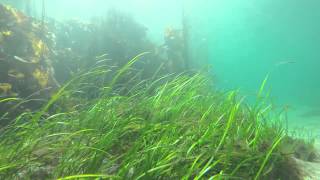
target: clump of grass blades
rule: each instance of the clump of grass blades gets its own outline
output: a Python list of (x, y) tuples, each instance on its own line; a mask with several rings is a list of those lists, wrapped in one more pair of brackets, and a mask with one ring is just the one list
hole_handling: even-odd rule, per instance
[(116, 78), (106, 87), (101, 88), (101, 97), (93, 100), (80, 109), (69, 111), (64, 111), (60, 108), (56, 108), (51, 116), (42, 116), (53, 106), (59, 102), (63, 104), (77, 89), (72, 84), (85, 81), (88, 76), (107, 73), (108, 71), (97, 69), (77, 78), (68, 83), (58, 91), (43, 109), (36, 113), (25, 113), (18, 117), (15, 122), (0, 135), (0, 177), (32, 179), (51, 179), (55, 178), (66, 179), (97, 178), (116, 179), (204, 179), (262, 179), (268, 176), (273, 166), (279, 159), (277, 148), (283, 136), (282, 128), (274, 128), (272, 123), (262, 122), (262, 114), (266, 113), (265, 109), (259, 104), (258, 108), (247, 108), (235, 91), (224, 93), (213, 91), (208, 80), (203, 74), (171, 76), (170, 80), (153, 83), (146, 82), (135, 87), (126, 95), (117, 94), (114, 86), (116, 82), (143, 53), (134, 59), (116, 74)]

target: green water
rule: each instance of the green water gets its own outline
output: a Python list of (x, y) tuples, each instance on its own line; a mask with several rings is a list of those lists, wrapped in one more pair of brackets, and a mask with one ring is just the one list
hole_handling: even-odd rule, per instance
[[(320, 56), (318, 48), (320, 24), (315, 21), (320, 15), (319, 9), (320, 1), (301, 1), (297, 0), (289, 1), (272, 1), (268, 0), (254, 1), (226, 0), (228, 1), (207, 1), (203, 13), (199, 8), (197, 18), (206, 19), (199, 23), (198, 28), (205, 29), (210, 43), (210, 62), (213, 64), (215, 73), (221, 86), (229, 88), (240, 88), (244, 93), (249, 95), (257, 91), (257, 88), (266, 74), (270, 73), (270, 77), (268, 83), (273, 101), (280, 106), (289, 105), (289, 118), (290, 126), (294, 128), (299, 127), (304, 127), (308, 130), (312, 130), (317, 135), (319, 135), (320, 123), (320, 74), (319, 70), (320, 66)], [(279, 65), (280, 62), (285, 62), (290, 61), (295, 62), (292, 64), (287, 64)]]
[[(267, 88), (271, 93), (271, 100), (279, 107), (288, 106), (290, 127), (304, 127), (319, 135), (320, 123), (320, 55), (318, 47), (319, 40), (320, 24), (317, 20), (320, 16), (320, 2), (316, 0), (303, 1), (299, 0), (262, 0), (258, 1), (242, 0), (187, 0), (183, 1), (167, 0), (89, 0), (67, 0), (46, 1), (46, 16), (61, 20), (75, 18), (85, 20), (90, 20), (95, 17), (104, 16), (108, 9), (119, 9), (130, 14), (148, 28), (148, 36), (155, 42), (159, 44), (163, 43), (163, 32), (166, 27), (180, 27), (183, 4), (186, 12), (191, 30), (192, 54), (194, 61), (199, 61), (200, 57), (208, 57), (208, 62), (212, 67), (212, 73), (215, 78), (218, 87), (222, 89), (239, 89), (249, 99), (254, 96), (266, 75), (270, 73)], [(40, 17), (41, 1), (33, 0), (32, 7), (35, 11), (32, 15)], [(17, 3), (16, 1), (3, 0), (2, 2)], [(22, 10), (24, 5), (19, 5)], [(207, 62), (203, 60), (199, 63)]]
[[(314, 20), (318, 18), (320, 14), (317, 7), (320, 5), (318, 1), (259, 1), (259, 3), (250, 1), (226, 1), (221, 7), (223, 10), (208, 16), (215, 16), (220, 20), (221, 24), (211, 21), (210, 25), (211, 29), (209, 36), (212, 40), (210, 49), (212, 62), (215, 66), (215, 71), (222, 82), (222, 86), (227, 87), (240, 88), (249, 94), (255, 91), (266, 74), (270, 73), (270, 78), (268, 84), (273, 99), (277, 105), (289, 105), (289, 120), (291, 127), (304, 126), (308, 129), (312, 129), (317, 135), (320, 125), (320, 105), (319, 101), (320, 97), (319, 61), (318, 44), (319, 38), (318, 34), (320, 26)], [(296, 63), (277, 66), (277, 64), (283, 61), (292, 61)]]

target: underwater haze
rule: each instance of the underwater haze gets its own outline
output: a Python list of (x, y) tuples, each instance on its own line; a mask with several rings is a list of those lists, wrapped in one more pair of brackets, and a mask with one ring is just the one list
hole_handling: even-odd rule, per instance
[[(319, 49), (320, 37), (320, 22), (316, 21), (320, 16), (320, 2), (315, 0), (304, 1), (296, 0), (285, 0), (281, 1), (271, 0), (252, 1), (248, 0), (188, 0), (184, 2), (171, 0), (131, 0), (113, 1), (73, 1), (60, 1), (48, 1), (48, 12), (50, 16), (61, 18), (75, 17), (84, 19), (95, 16), (103, 15), (105, 8), (117, 8), (131, 14), (146, 26), (149, 30), (151, 38), (158, 42), (162, 41), (162, 33), (167, 26), (179, 26), (180, 22), (183, 3), (191, 26), (194, 54), (208, 53), (210, 63), (213, 68), (213, 72), (218, 84), (221, 88), (232, 89), (239, 88), (241, 92), (249, 96), (257, 92), (264, 78), (269, 74), (268, 85), (274, 102), (280, 106), (290, 106), (292, 111), (291, 115), (307, 113), (303, 111), (318, 111), (320, 115), (320, 53)], [(320, 118), (316, 112), (314, 117), (320, 122)], [(292, 115), (292, 120), (298, 118)]]
[[(210, 62), (213, 66), (215, 74), (223, 87), (239, 88), (246, 92), (255, 92), (267, 74), (270, 73), (269, 82), (273, 96), (281, 103), (297, 106), (320, 106), (320, 75), (319, 71), (320, 65), (318, 46), (319, 39), (320, 23), (316, 21), (320, 16), (319, 6), (320, 2), (313, 0), (306, 1), (292, 0), (277, 1), (273, 0), (252, 1), (248, 0), (142, 0), (67, 0), (46, 1), (46, 15), (53, 18), (62, 20), (73, 19), (89, 20), (95, 17), (106, 15), (106, 9), (117, 9), (130, 14), (148, 28), (148, 33), (151, 38), (159, 42), (163, 40), (162, 35), (165, 28), (171, 26), (181, 26), (181, 13), (184, 5), (195, 41), (195, 49), (200, 50), (199, 46), (203, 46), (203, 40), (207, 43)], [(33, 0), (38, 11), (37, 16), (41, 15), (41, 1)], [(13, 1), (3, 0), (1, 1), (8, 2)]]
[[(191, 30), (192, 50), (193, 61), (197, 61), (198, 56), (203, 56), (207, 58), (218, 86), (223, 89), (238, 89), (249, 98), (256, 93), (264, 78), (269, 74), (268, 85), (273, 102), (280, 107), (289, 105), (292, 116), (291, 120), (301, 121), (305, 113), (311, 112), (312, 121), (318, 122), (320, 111), (320, 53), (318, 49), (320, 40), (320, 24), (317, 20), (320, 16), (320, 2), (316, 0), (301, 1), (297, 0), (262, 0), (258, 1), (242, 0), (125, 0), (67, 0), (56, 0), (54, 1), (46, 1), (46, 16), (59, 20), (76, 19), (87, 21), (94, 20), (94, 18), (106, 15), (107, 9), (116, 9), (129, 14), (148, 29), (148, 36), (155, 42), (159, 44), (163, 43), (163, 32), (168, 27), (181, 27), (182, 10), (184, 9)], [(31, 2), (34, 10), (33, 15), (41, 18), (41, 0), (35, 0)], [(2, 0), (2, 2), (15, 4), (15, 1)]]
[[(320, 54), (318, 49), (320, 25), (316, 20), (320, 17), (320, 2), (316, 1), (303, 2), (298, 0), (282, 1), (273, 1), (267, 0), (261, 1), (227, 0), (221, 1), (201, 0), (199, 1), (186, 1), (188, 14), (191, 18), (191, 25), (200, 41), (205, 37), (209, 43), (210, 62), (214, 67), (216, 76), (227, 85), (247, 91), (255, 92), (267, 74), (271, 73), (270, 82), (272, 93), (280, 102), (297, 106), (320, 106), (320, 71)], [(111, 7), (119, 8), (132, 14), (142, 22), (153, 32), (162, 33), (166, 26), (180, 25), (182, 1), (135, 0), (137, 1), (124, 1), (110, 2)], [(71, 1), (67, 3), (55, 1), (57, 5), (52, 8), (53, 16), (64, 17), (88, 17), (85, 12), (94, 13), (100, 9), (94, 7), (94, 1), (83, 1), (83, 5)], [(97, 7), (102, 7), (101, 14), (103, 13), (103, 6), (109, 6), (106, 2), (97, 1)], [(293, 61), (295, 64), (283, 64), (283, 66), (276, 66), (285, 61)], [(157, 39), (161, 38), (161, 34), (153, 34), (152, 38)], [(54, 12), (54, 7), (59, 7), (59, 12)], [(73, 13), (74, 8), (78, 10)], [(69, 12), (65, 14), (60, 12)]]
[(0, 179), (56, 179), (60, 180), (75, 179), (248, 179), (256, 180), (277, 179), (288, 180), (317, 179), (320, 175), (320, 22), (320, 0), (111, 0), (0, 0)]

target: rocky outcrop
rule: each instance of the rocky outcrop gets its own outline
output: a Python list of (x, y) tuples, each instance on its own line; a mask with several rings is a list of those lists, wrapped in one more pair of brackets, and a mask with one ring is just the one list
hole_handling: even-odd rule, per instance
[(320, 142), (316, 142), (315, 145), (316, 150), (318, 155), (317, 158), (310, 162), (311, 161), (307, 161), (299, 159), (295, 159), (297, 164), (301, 170), (302, 170), (304, 179), (306, 179), (315, 180), (320, 179), (320, 157), (319, 159), (320, 151)]
[[(129, 75), (118, 81), (119, 84), (125, 84), (129, 90), (128, 78), (137, 77), (137, 81), (170, 73), (179, 73), (183, 72), (185, 66), (182, 59), (183, 41), (180, 31), (171, 29), (166, 31), (164, 38), (164, 45), (158, 46), (150, 41), (147, 35), (147, 28), (137, 22), (130, 16), (117, 11), (110, 11), (107, 16), (98, 19), (91, 23), (74, 20), (59, 22), (52, 19), (47, 19), (46, 22), (29, 17), (17, 10), (8, 6), (0, 5), (0, 117), (0, 123), (3, 122), (3, 115), (11, 111), (17, 114), (28, 109), (34, 110), (40, 107), (41, 103), (38, 103), (50, 97), (51, 92), (61, 84), (66, 82), (76, 75), (103, 61), (111, 69), (113, 73), (126, 64), (137, 55), (144, 52), (150, 52), (148, 55), (143, 57), (130, 68)], [(28, 101), (17, 106), (15, 106), (18, 101), (1, 103), (5, 98), (19, 98)], [(112, 79), (113, 74), (111, 72), (105, 79), (106, 82)], [(91, 97), (92, 92), (86, 92), (85, 95)], [(21, 109), (17, 112), (17, 107)], [(14, 107), (12, 110), (8, 107)]]
[[(42, 103), (31, 102), (31, 99), (36, 99), (39, 101), (45, 99), (49, 96), (51, 90), (57, 87), (57, 83), (54, 78), (54, 72), (50, 58), (52, 53), (50, 52), (52, 43), (51, 40), (49, 32), (48, 34), (45, 26), (42, 22), (26, 16), (19, 11), (8, 6), (0, 5), (0, 94), (1, 100), (8, 98), (12, 98), (29, 99), (28, 104), (27, 102), (23, 103), (20, 102), (19, 107), (15, 107), (11, 112), (18, 113), (19, 109), (32, 109)], [(8, 112), (9, 106), (12, 107), (12, 103), (0, 103), (0, 112), (1, 122), (3, 123), (6, 118), (2, 112)]]

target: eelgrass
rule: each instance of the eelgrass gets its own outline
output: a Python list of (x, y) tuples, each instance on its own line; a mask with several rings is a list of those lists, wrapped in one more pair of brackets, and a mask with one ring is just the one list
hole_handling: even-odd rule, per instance
[[(0, 136), (0, 178), (13, 179), (119, 179), (268, 179), (273, 167), (282, 158), (277, 149), (284, 135), (281, 127), (275, 126), (272, 120), (266, 121), (268, 110), (264, 104), (258, 104), (253, 107), (246, 107), (235, 91), (224, 93), (213, 90), (207, 78), (200, 74), (190, 75), (168, 76), (152, 82), (145, 81), (136, 85), (125, 95), (117, 93), (115, 83), (142, 54), (133, 59), (129, 64), (119, 71), (108, 86), (102, 85), (100, 98), (90, 100), (86, 99), (81, 108), (54, 108), (50, 110), (52, 106), (66, 104), (73, 98), (73, 94), (78, 90), (72, 84), (80, 84), (89, 77), (110, 72), (105, 70), (97, 69), (75, 79), (61, 88), (39, 112), (21, 114)], [(261, 97), (263, 88), (258, 93)], [(51, 115), (45, 115), (49, 110)]]

